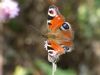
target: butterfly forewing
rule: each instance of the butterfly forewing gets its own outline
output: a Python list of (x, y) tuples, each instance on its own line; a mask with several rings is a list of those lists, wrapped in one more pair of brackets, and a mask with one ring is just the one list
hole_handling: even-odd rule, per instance
[(64, 22), (64, 18), (60, 13), (57, 7), (53, 5), (54, 6), (50, 6), (48, 12), (48, 18), (47, 22), (48, 26), (48, 29), (52, 31), (57, 31), (55, 30), (59, 29), (60, 26), (61, 28), (61, 26)]

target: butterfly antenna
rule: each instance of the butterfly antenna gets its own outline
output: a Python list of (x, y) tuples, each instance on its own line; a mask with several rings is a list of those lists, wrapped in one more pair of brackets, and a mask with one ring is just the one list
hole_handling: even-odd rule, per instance
[(33, 30), (37, 32), (36, 33), (44, 38), (48, 39), (47, 38), (47, 36), (41, 33), (38, 29), (38, 28), (31, 25), (28, 26)]

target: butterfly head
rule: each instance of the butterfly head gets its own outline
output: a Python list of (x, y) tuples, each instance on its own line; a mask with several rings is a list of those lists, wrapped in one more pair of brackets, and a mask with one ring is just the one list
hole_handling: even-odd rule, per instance
[(64, 23), (64, 19), (62, 15), (60, 13), (57, 7), (53, 5), (49, 7), (48, 14), (48, 18), (47, 22), (49, 30), (54, 31), (55, 31)]

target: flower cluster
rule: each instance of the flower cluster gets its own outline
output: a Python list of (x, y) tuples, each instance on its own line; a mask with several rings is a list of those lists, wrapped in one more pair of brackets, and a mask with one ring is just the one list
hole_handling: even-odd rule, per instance
[(3, 20), (15, 18), (18, 14), (19, 10), (18, 3), (16, 1), (10, 0), (2, 0), (0, 3), (0, 21), (5, 21)]

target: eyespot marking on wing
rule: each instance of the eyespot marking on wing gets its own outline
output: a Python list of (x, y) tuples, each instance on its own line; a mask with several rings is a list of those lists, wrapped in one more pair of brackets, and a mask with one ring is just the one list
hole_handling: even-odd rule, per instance
[(64, 46), (63, 46), (65, 53), (67, 52), (71, 52), (72, 51), (72, 47)]
[(69, 23), (68, 22), (64, 22), (60, 28), (62, 30), (66, 31), (67, 29), (71, 29), (71, 27)]
[(56, 8), (52, 6), (53, 7), (49, 7), (48, 14), (50, 17), (55, 17), (57, 15)]

